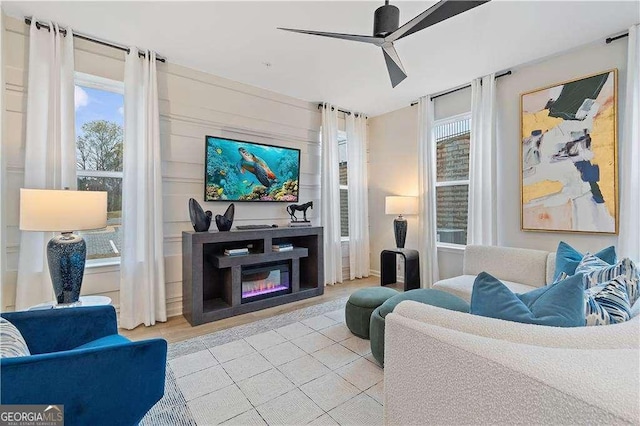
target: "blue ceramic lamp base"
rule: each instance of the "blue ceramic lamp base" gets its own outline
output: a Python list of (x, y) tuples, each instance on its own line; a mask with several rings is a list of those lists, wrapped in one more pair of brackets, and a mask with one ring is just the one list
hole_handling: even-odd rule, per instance
[(47, 254), (49, 269), (56, 298), (58, 304), (68, 304), (78, 302), (84, 273), (86, 258), (86, 244), (84, 240), (81, 236), (68, 232), (57, 236), (51, 239), (47, 245)]
[(407, 220), (401, 215), (394, 220), (394, 231), (396, 243), (397, 248), (404, 248), (406, 239), (407, 231)]

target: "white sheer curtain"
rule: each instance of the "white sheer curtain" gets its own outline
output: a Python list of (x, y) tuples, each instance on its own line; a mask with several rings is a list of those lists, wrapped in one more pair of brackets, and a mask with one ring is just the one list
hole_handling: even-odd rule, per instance
[(349, 247), (350, 279), (369, 277), (370, 264), (368, 197), (367, 154), (367, 124), (366, 117), (360, 113), (357, 117), (352, 113), (346, 117), (347, 151), (347, 165), (349, 220)]
[(637, 262), (640, 261), (640, 222), (638, 218), (640, 211), (640, 25), (634, 25), (629, 30), (626, 93), (625, 116), (624, 127), (621, 132), (620, 147), (620, 169), (621, 173), (620, 186), (620, 217), (619, 250), (620, 254)]
[(469, 168), (469, 192), (467, 244), (495, 245), (497, 241), (496, 200), (496, 168), (495, 95), (495, 73), (472, 81), (471, 130)]
[(125, 117), (122, 224), (123, 228), (123, 247), (121, 261), (120, 310), (121, 326), (130, 330), (140, 324), (153, 325), (157, 321), (166, 321), (166, 307), (163, 246), (163, 216), (161, 162), (157, 77), (155, 53), (147, 50), (145, 59), (139, 57), (137, 48), (132, 47), (125, 61)]
[(322, 127), (321, 131), (322, 139), (321, 143), (322, 159), (321, 182), (321, 219), (324, 230), (324, 266), (325, 284), (331, 285), (342, 282), (342, 263), (340, 217), (339, 176), (339, 158), (337, 136), (337, 111), (330, 104), (324, 103), (322, 111)]
[(436, 147), (433, 135), (433, 126), (434, 118), (433, 103), (428, 96), (420, 98), (418, 102), (418, 159), (419, 181), (419, 230), (420, 242), (419, 246), (420, 266), (421, 287), (429, 287), (439, 279), (438, 260), (436, 243), (437, 239), (436, 227), (435, 158)]
[[(74, 59), (72, 30), (68, 27), (66, 36), (60, 34), (58, 24), (49, 23), (50, 31), (44, 28), (38, 30), (34, 16), (30, 27), (27, 105), (24, 188), (41, 189), (77, 189), (76, 177), (74, 83)], [(46, 257), (46, 243), (54, 234), (39, 232), (22, 232), (21, 236), (15, 308), (21, 310), (33, 305), (53, 299), (53, 295)]]

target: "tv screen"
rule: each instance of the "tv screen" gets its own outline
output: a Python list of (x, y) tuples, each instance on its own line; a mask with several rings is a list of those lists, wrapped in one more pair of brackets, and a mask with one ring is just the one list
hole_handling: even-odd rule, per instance
[(206, 136), (205, 191), (204, 201), (227, 200), (225, 201), (265, 201), (298, 202), (299, 189), (300, 150), (210, 136)]

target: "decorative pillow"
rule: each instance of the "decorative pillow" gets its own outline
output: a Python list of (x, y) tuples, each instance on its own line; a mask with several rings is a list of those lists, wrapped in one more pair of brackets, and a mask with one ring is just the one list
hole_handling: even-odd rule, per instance
[(633, 305), (630, 310), (630, 318), (633, 318), (639, 315), (640, 315), (640, 297)]
[(588, 289), (584, 292), (585, 298), (585, 310), (586, 326), (606, 325), (624, 322), (630, 319), (630, 315), (631, 307), (627, 293), (627, 287), (626, 283), (627, 279), (623, 274), (606, 283), (597, 285)]
[(23, 337), (18, 329), (10, 322), (4, 318), (0, 316), (0, 358), (18, 357), (25, 356), (29, 356), (30, 352)]
[(623, 259), (612, 266), (592, 255), (586, 255), (576, 269), (576, 273), (583, 273), (583, 281), (586, 289), (596, 286), (603, 283), (607, 283), (619, 276), (623, 276), (626, 278), (624, 281), (627, 287), (627, 292), (630, 304), (633, 305), (639, 297), (639, 292), (638, 288), (640, 279), (640, 272), (634, 263), (628, 258)]
[[(584, 257), (584, 255), (576, 250), (568, 244), (562, 241), (561, 241), (558, 246), (556, 253), (556, 259), (554, 281), (556, 281), (562, 272), (564, 272), (571, 276), (575, 274), (578, 265)], [(614, 245), (601, 250), (594, 255), (611, 265), (617, 263), (617, 258)]]
[(483, 271), (477, 276), (472, 290), (470, 312), (472, 314), (517, 322), (562, 327), (573, 327), (584, 326), (585, 322), (584, 293), (581, 275), (575, 275), (563, 281), (536, 289), (530, 292), (522, 294), (515, 294), (499, 280)]

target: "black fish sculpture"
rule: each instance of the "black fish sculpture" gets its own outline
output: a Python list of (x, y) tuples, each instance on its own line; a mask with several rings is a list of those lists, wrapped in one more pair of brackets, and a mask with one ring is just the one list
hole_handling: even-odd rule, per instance
[(235, 207), (233, 203), (231, 203), (223, 215), (216, 215), (215, 218), (216, 225), (219, 231), (228, 231), (231, 229), (234, 217)]
[(211, 223), (212, 217), (212, 211), (204, 211), (200, 205), (194, 198), (189, 198), (189, 211), (191, 222), (193, 227), (196, 232), (204, 232), (208, 231)]

